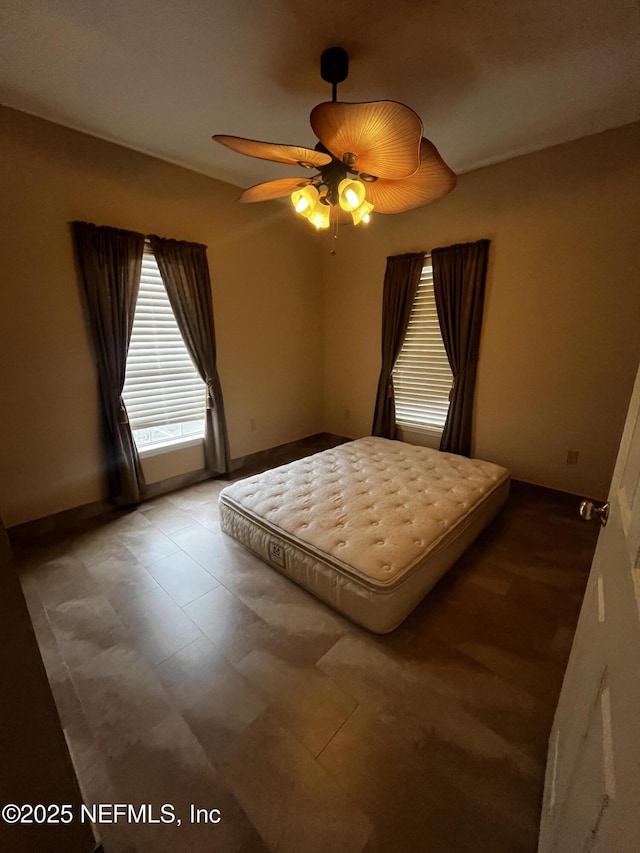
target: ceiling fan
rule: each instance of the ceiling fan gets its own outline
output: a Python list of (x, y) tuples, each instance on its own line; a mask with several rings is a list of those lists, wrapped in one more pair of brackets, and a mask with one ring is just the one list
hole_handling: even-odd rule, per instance
[(318, 229), (328, 228), (330, 224), (352, 220), (355, 225), (368, 222), (372, 210), (385, 214), (399, 213), (436, 201), (450, 192), (456, 184), (456, 175), (443, 161), (433, 143), (422, 136), (423, 122), (412, 109), (396, 101), (349, 103), (337, 101), (337, 84), (347, 79), (349, 56), (343, 48), (333, 47), (323, 52), (321, 59), (321, 77), (332, 86), (332, 101), (319, 104), (310, 113), (311, 128), (319, 140), (314, 149), (252, 140), (228, 135), (213, 135), (213, 140), (239, 153), (276, 162), (304, 167), (318, 172), (309, 178), (291, 177), (260, 183), (245, 190), (239, 200), (243, 202), (267, 201), (290, 195), (295, 210)]

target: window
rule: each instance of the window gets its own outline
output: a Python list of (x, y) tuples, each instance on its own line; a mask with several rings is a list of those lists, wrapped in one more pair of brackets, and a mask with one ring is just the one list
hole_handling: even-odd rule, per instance
[(441, 433), (444, 427), (449, 407), (449, 394), (454, 381), (442, 339), (436, 308), (431, 261), (427, 255), (412, 310), (406, 337), (392, 374), (395, 394), (396, 421), (399, 426), (429, 432)]
[(134, 439), (139, 450), (178, 443), (204, 436), (205, 408), (205, 387), (189, 355), (180, 332), (153, 253), (146, 248), (143, 257), (139, 291), (127, 361), (123, 394)]

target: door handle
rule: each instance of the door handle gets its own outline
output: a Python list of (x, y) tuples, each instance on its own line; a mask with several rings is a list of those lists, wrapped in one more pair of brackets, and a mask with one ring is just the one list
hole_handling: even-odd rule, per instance
[(609, 502), (599, 505), (589, 500), (583, 500), (580, 505), (579, 512), (581, 518), (585, 521), (590, 521), (596, 518), (598, 518), (602, 527), (606, 526), (608, 519), (610, 506)]

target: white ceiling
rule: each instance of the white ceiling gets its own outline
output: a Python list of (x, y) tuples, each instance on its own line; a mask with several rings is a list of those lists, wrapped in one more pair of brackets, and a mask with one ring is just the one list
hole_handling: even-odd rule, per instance
[(232, 153), (209, 140), (213, 132), (314, 147), (315, 141), (307, 120), (312, 106), (331, 97), (330, 86), (319, 78), (319, 54), (327, 47), (340, 44), (351, 53), (350, 77), (338, 90), (339, 101), (394, 99), (409, 105), (422, 117), (426, 133), (452, 168), (460, 172), (640, 119), (640, 4), (633, 0), (375, 0), (181, 0), (0, 0), (0, 102), (242, 186), (299, 171)]

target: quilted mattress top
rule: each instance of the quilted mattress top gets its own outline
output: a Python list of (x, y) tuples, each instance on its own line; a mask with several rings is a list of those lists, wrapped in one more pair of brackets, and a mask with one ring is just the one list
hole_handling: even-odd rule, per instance
[(392, 583), (441, 540), (495, 488), (509, 477), (509, 471), (495, 464), (382, 438), (368, 437), (357, 440), (231, 484), (220, 493), (220, 501), (257, 520), (263, 519), (276, 533), (280, 530), (302, 543), (327, 555), (377, 583)]

